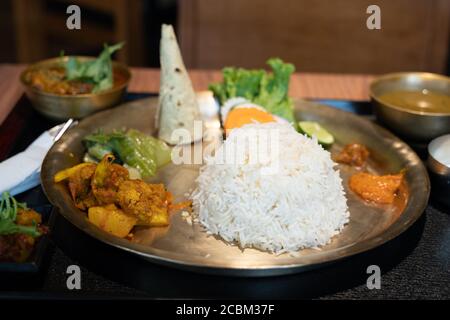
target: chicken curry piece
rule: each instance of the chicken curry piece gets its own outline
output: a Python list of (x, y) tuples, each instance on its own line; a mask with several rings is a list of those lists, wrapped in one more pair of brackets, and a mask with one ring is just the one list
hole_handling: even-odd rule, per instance
[(363, 199), (369, 201), (381, 204), (392, 204), (399, 189), (402, 183), (403, 177), (403, 173), (395, 175), (388, 175), (380, 176), (363, 172), (359, 172), (350, 177), (349, 183), (350, 189)]
[(155, 225), (155, 217), (161, 224), (161, 226), (168, 225), (168, 220), (164, 217), (168, 217), (168, 207), (169, 205), (167, 193), (163, 184), (148, 184), (141, 180), (129, 180), (122, 183), (117, 194), (117, 201), (124, 212), (138, 218), (138, 224), (145, 225)]
[(92, 191), (95, 197), (99, 203), (104, 205), (116, 202), (116, 195), (120, 185), (125, 181), (129, 179), (129, 174), (128, 170), (124, 167), (120, 165), (113, 163), (115, 158), (112, 154), (108, 154), (103, 157), (100, 163), (96, 166), (94, 174), (92, 178), (91, 185)]
[(352, 143), (345, 146), (343, 150), (336, 156), (335, 160), (340, 163), (346, 164), (351, 166), (362, 167), (365, 163), (370, 154), (369, 150), (364, 145), (356, 143)]
[(86, 165), (78, 167), (78, 169), (73, 171), (68, 180), (68, 185), (70, 193), (75, 204), (78, 209), (85, 210), (92, 206), (97, 205), (98, 202), (93, 193), (90, 186), (91, 182), (91, 178), (93, 177), (96, 167), (96, 164), (86, 164)]

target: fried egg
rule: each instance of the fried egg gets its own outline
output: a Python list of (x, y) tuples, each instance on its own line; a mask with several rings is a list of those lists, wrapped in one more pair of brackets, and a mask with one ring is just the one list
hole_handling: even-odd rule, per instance
[(231, 98), (222, 106), (221, 111), (222, 123), (227, 135), (230, 130), (241, 127), (247, 124), (258, 123), (278, 122), (279, 123), (289, 123), (285, 120), (268, 112), (262, 107), (258, 105), (254, 104), (250, 102), (244, 98)]

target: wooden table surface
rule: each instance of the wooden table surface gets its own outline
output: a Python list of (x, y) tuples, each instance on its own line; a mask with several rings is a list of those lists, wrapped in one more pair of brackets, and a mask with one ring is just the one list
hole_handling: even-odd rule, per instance
[[(304, 98), (332, 99), (353, 100), (369, 100), (368, 89), (373, 76), (369, 75), (320, 74), (306, 73), (297, 73), (292, 77), (290, 85), (290, 96)], [(19, 76), (24, 67), (20, 65), (0, 64), (0, 124), (2, 123), (23, 93), (23, 88), (20, 83)], [(129, 88), (129, 92), (150, 93), (157, 93), (159, 90), (159, 69), (136, 68), (132, 68), (132, 78)], [(209, 83), (221, 80), (221, 72), (213, 70), (191, 70), (189, 73), (196, 90), (203, 90), (207, 89)]]

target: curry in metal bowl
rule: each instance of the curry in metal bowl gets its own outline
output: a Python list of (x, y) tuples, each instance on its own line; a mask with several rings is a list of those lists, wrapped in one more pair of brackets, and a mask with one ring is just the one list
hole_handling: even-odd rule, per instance
[(117, 62), (111, 60), (111, 55), (116, 51), (121, 48), (122, 44), (111, 46), (106, 46), (98, 57), (66, 56), (41, 61), (28, 67), (21, 75), (21, 80), (25, 87), (25, 91), (33, 106), (37, 111), (52, 119), (63, 120), (71, 118), (82, 118), (92, 113), (118, 104), (124, 95), (131, 76), (127, 67)]
[(388, 74), (378, 78), (371, 84), (370, 91), (371, 98), (378, 120), (403, 137), (420, 142), (427, 142), (436, 137), (450, 132), (450, 78), (442, 75), (422, 72), (405, 72), (399, 73)]
[(439, 114), (444, 113), (450, 113), (450, 96), (440, 93), (424, 89), (422, 90), (412, 90), (414, 91), (401, 90), (393, 91), (382, 94), (379, 98), (383, 103), (394, 105), (404, 109), (419, 112), (423, 112)]

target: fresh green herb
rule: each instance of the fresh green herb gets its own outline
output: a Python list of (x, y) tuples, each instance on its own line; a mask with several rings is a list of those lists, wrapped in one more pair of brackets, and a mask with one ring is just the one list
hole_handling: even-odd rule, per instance
[(111, 58), (112, 54), (123, 47), (123, 43), (119, 43), (112, 46), (104, 45), (104, 48), (97, 59), (88, 61), (80, 61), (74, 57), (70, 57), (65, 64), (66, 74), (67, 80), (79, 80), (85, 82), (92, 83), (94, 86), (92, 91), (93, 93), (109, 89), (113, 86), (113, 77), (112, 62)]
[(5, 235), (18, 233), (25, 234), (35, 237), (41, 236), (38, 230), (36, 225), (30, 226), (25, 226), (19, 225), (15, 223), (17, 217), (17, 213), (19, 209), (27, 209), (26, 204), (17, 202), (15, 198), (11, 196), (8, 192), (3, 192), (0, 199), (0, 235)]
[(98, 160), (101, 160), (105, 154), (113, 152), (121, 161), (131, 167), (137, 169), (144, 178), (154, 176), (157, 169), (171, 161), (171, 150), (169, 146), (159, 139), (147, 135), (137, 130), (131, 129), (127, 131), (116, 131), (110, 134), (105, 134), (100, 132), (86, 136), (83, 140), (89, 155)]
[(222, 105), (227, 100), (234, 97), (243, 97), (263, 107), (269, 112), (290, 121), (296, 127), (293, 109), (293, 102), (288, 96), (289, 81), (291, 74), (295, 71), (295, 67), (291, 64), (285, 63), (279, 58), (271, 58), (266, 62), (272, 68), (272, 73), (268, 73), (264, 70), (248, 70), (240, 68), (232, 68), (230, 67), (223, 69), (223, 83), (211, 84), (209, 87)]

